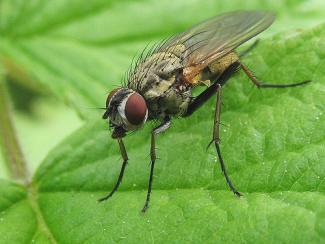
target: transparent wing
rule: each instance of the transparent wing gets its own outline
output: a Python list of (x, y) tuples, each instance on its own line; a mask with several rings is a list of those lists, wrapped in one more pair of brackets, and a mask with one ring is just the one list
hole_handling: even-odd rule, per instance
[(214, 60), (222, 57), (240, 45), (258, 34), (270, 26), (273, 22), (275, 18), (274, 14), (269, 12), (257, 11), (236, 11), (217, 16), (207, 20), (194, 26), (188, 30), (166, 41), (159, 49), (162, 50), (167, 50), (172, 48), (179, 44), (185, 45), (185, 49), (182, 53), (183, 62), (185, 67), (201, 64), (207, 65)]

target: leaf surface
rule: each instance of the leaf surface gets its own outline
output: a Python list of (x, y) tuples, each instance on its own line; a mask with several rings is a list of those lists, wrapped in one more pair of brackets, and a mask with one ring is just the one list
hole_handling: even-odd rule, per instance
[[(240, 72), (223, 87), (222, 123), (227, 124), (221, 130), (221, 148), (231, 179), (244, 196), (238, 199), (228, 189), (222, 174), (213, 147), (206, 151), (206, 146), (211, 137), (214, 107), (213, 99), (188, 119), (175, 119), (171, 128), (157, 139), (159, 161), (156, 165), (151, 205), (146, 215), (139, 213), (145, 199), (149, 170), (149, 149), (151, 122), (144, 129), (127, 137), (125, 142), (130, 160), (120, 190), (108, 201), (100, 204), (96, 201), (113, 187), (121, 166), (121, 159), (116, 142), (111, 139), (107, 124), (101, 120), (94, 119), (55, 148), (46, 158), (27, 187), (7, 181), (0, 181), (0, 243), (113, 243), (117, 242), (128, 243), (214, 243), (218, 242), (277, 243), (323, 243), (325, 238), (324, 184), (325, 132), (324, 106), (325, 88), (325, 24), (310, 29), (310, 26), (321, 22), (324, 6), (320, 0), (309, 3), (297, 1), (279, 2), (275, 8), (271, 1), (264, 1), (264, 8), (277, 9), (279, 21), (254, 50), (243, 60), (261, 80), (276, 83), (287, 83), (309, 79), (314, 81), (307, 86), (289, 89), (259, 90), (253, 87), (247, 77)], [(0, 1), (5, 16), (0, 14), (0, 51), (3, 63), (9, 72), (20, 70), (21, 81), (50, 90), (56, 96), (66, 101), (82, 113), (84, 106), (100, 106), (104, 101), (107, 90), (118, 84), (137, 48), (141, 49), (149, 39), (155, 40), (173, 32), (180, 31), (204, 18), (232, 9), (236, 2), (220, 4), (214, 1), (177, 1), (171, 5), (160, 1), (93, 1), (88, 5), (63, 0), (59, 1), (15, 1)], [(255, 1), (246, 4), (245, 8), (261, 8), (262, 4)], [(301, 26), (307, 29), (279, 32)], [(202, 9), (194, 14), (192, 9)]]

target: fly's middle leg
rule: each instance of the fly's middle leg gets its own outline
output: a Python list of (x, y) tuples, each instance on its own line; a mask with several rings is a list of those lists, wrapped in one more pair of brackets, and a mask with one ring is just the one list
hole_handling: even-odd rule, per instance
[(240, 66), (245, 73), (253, 83), (253, 84), (259, 88), (284, 88), (300, 86), (308, 83), (312, 81), (310, 80), (306, 80), (301, 82), (297, 82), (288, 84), (274, 84), (264, 83), (258, 80), (254, 74), (247, 66), (242, 63), (238, 61), (240, 64)]
[(146, 199), (142, 212), (146, 212), (149, 206), (150, 198), (152, 187), (153, 176), (155, 163), (156, 159), (156, 146), (155, 139), (156, 135), (157, 135), (165, 131), (169, 128), (171, 123), (171, 120), (168, 116), (162, 123), (162, 124), (152, 130), (151, 135), (151, 144), (150, 153), (151, 161), (150, 170), (150, 174), (149, 178), (147, 195)]

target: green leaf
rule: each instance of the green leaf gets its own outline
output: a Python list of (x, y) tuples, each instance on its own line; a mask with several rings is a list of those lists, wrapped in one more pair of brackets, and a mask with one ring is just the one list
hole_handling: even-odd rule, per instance
[[(0, 237), (1, 235), (0, 243), (27, 243), (31, 241), (40, 243), (55, 242), (51, 234), (46, 227), (40, 214), (35, 198), (36, 193), (30, 193), (30, 197), (24, 188), (24, 187), (0, 179), (0, 190), (1, 194), (0, 201)], [(32, 190), (31, 186), (28, 190)]]
[[(242, 74), (230, 80), (224, 88), (222, 122), (230, 125), (221, 131), (222, 150), (231, 178), (245, 197), (237, 198), (228, 190), (212, 149), (206, 152), (205, 148), (210, 138), (214, 105), (212, 100), (189, 119), (174, 120), (172, 128), (158, 139), (158, 154), (160, 158), (156, 166), (151, 205), (146, 215), (139, 213), (145, 198), (148, 174), (149, 132), (152, 125), (148, 125), (142, 131), (127, 137), (126, 144), (130, 161), (121, 187), (111, 200), (97, 204), (97, 199), (111, 189), (117, 177), (121, 161), (116, 143), (110, 138), (107, 126), (102, 120), (89, 123), (50, 153), (38, 171), (29, 190), (31, 195), (19, 204), (17, 199), (24, 198), (23, 188), (4, 183), (1, 191), (7, 200), (6, 209), (2, 219), (9, 221), (0, 228), (0, 234), (7, 233), (11, 234), (12, 224), (18, 228), (27, 228), (12, 237), (31, 241), (32, 229), (42, 237), (47, 236), (54, 242), (62, 243), (153, 242), (248, 242), (323, 243), (325, 238), (324, 183), (325, 169), (323, 164), (325, 131), (323, 98), (325, 91), (324, 54), (322, 45), (325, 37), (324, 24), (316, 28), (286, 39), (279, 35), (260, 44), (252, 54), (243, 60), (261, 77), (279, 83), (312, 78), (313, 83), (304, 87), (282, 90), (259, 90), (252, 88), (247, 78)], [(16, 216), (31, 214), (29, 225), (20, 226)]]
[[(126, 146), (130, 160), (122, 183), (118, 192), (107, 202), (97, 203), (97, 199), (105, 194), (112, 188), (119, 173), (121, 159), (116, 142), (111, 139), (107, 124), (101, 120), (91, 122), (68, 138), (48, 155), (29, 185), (22, 186), (6, 181), (0, 181), (0, 243), (79, 243), (83, 242), (94, 243), (136, 242), (145, 243), (216, 243), (220, 242), (279, 243), (323, 243), (325, 239), (325, 186), (324, 182), (325, 134), (324, 112), (325, 78), (325, 24), (315, 28), (279, 33), (260, 42), (259, 46), (243, 60), (261, 79), (269, 82), (282, 83), (312, 79), (312, 83), (307, 86), (281, 90), (259, 90), (252, 87), (248, 78), (241, 73), (230, 80), (223, 90), (222, 123), (229, 125), (221, 128), (221, 148), (231, 179), (245, 197), (237, 198), (229, 191), (222, 175), (213, 149), (205, 150), (210, 139), (213, 120), (214, 104), (213, 99), (191, 118), (174, 120), (171, 128), (157, 139), (159, 161), (156, 165), (151, 204), (147, 214), (140, 214), (145, 198), (149, 171), (149, 155), (150, 130), (154, 125), (150, 123), (142, 130), (126, 137)], [(210, 1), (202, 5), (202, 1), (180, 1), (172, 4), (159, 1), (143, 1), (138, 3), (95, 1), (86, 5), (76, 1), (34, 1), (28, 4), (23, 1), (1, 1), (3, 12), (6, 8), (6, 16), (0, 14), (0, 31), (6, 35), (0, 41), (0, 53), (8, 72), (22, 70), (20, 78), (40, 84), (77, 108), (93, 105), (97, 106), (104, 101), (105, 91), (118, 83), (109, 83), (108, 78), (118, 82), (135, 49), (143, 47), (144, 42), (181, 29), (218, 12), (232, 9), (239, 1), (222, 4)], [(269, 8), (278, 10), (280, 24), (274, 26), (276, 31), (302, 26), (307, 27), (322, 20), (324, 6), (322, 1), (304, 2), (290, 1), (273, 5), (271, 1), (260, 3), (253, 1), (247, 4), (246, 8), (257, 8), (266, 3)], [(109, 31), (97, 28), (101, 22)], [(184, 17), (183, 22), (177, 23), (181, 12)]]

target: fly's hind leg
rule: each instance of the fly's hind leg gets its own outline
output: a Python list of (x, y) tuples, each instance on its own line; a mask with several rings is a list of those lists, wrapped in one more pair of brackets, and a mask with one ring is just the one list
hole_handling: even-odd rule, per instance
[(224, 176), (229, 187), (235, 195), (240, 196), (243, 194), (239, 193), (233, 185), (227, 173), (227, 171), (222, 157), (221, 152), (219, 145), (220, 141), (219, 133), (221, 108), (221, 94), (222, 96), (221, 90), (222, 90), (220, 85), (218, 85), (216, 90), (217, 94), (216, 106), (214, 119), (213, 136), (212, 140), (211, 141), (208, 146), (214, 143), (217, 153), (222, 172), (223, 172)]
[(242, 63), (238, 61), (240, 64), (240, 66), (245, 73), (254, 84), (256, 86), (259, 88), (284, 88), (300, 86), (308, 83), (312, 81), (310, 80), (306, 80), (301, 82), (297, 82), (288, 84), (274, 84), (264, 83), (258, 80), (252, 71), (246, 66)]
[(219, 136), (220, 114), (221, 110), (221, 84), (224, 84), (231, 76), (233, 74), (237, 71), (239, 66), (240, 66), (239, 62), (234, 62), (225, 70), (215, 83), (214, 83), (193, 100), (189, 106), (186, 113), (181, 116), (186, 117), (192, 114), (197, 110), (213, 95), (217, 93), (217, 99), (216, 106), (212, 140), (209, 145), (214, 143), (217, 153), (220, 165), (225, 178), (227, 183), (230, 188), (238, 197), (242, 195), (236, 190), (231, 181), (228, 175), (221, 153), (219, 145), (220, 141)]

